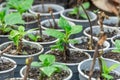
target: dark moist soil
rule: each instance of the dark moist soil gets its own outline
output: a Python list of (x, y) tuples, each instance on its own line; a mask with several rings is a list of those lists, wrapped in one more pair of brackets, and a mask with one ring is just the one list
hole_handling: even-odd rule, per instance
[[(96, 69), (96, 70), (93, 71), (93, 76), (91, 76), (97, 79), (100, 78), (100, 80), (107, 80), (105, 78), (101, 77), (100, 76), (100, 71)], [(116, 73), (112, 72), (108, 75), (114, 76), (112, 77), (115, 79), (109, 79), (111, 80), (115, 80), (120, 79), (120, 75), (119, 77)], [(91, 71), (86, 70), (82, 70), (84, 74), (89, 75), (89, 72)]]
[(14, 67), (15, 64), (10, 61), (3, 58), (1, 59), (0, 60), (0, 71), (8, 70)]
[[(12, 48), (8, 51), (6, 52), (7, 54), (16, 55), (31, 55), (39, 52), (41, 50), (35, 49), (37, 48), (33, 48), (30, 46), (24, 46), (23, 44), (22, 53), (16, 53), (16, 46), (12, 44)], [(9, 45), (11, 45), (10, 43)], [(3, 48), (3, 50), (4, 50), (4, 49)]]
[(37, 19), (33, 16), (23, 16), (23, 21), (24, 19), (26, 23), (27, 22), (35, 21)]
[[(89, 43), (88, 45), (89, 39), (87, 38), (86, 42), (84, 38), (83, 37), (82, 42), (83, 43), (78, 43), (74, 44), (74, 46), (80, 49), (84, 49), (89, 50)], [(94, 51), (97, 44), (97, 40), (96, 42), (93, 38), (92, 51), (93, 49)], [(99, 47), (99, 49), (103, 49), (101, 48), (103, 47)], [(104, 46), (103, 46), (104, 49), (106, 47)]]
[(109, 58), (120, 62), (120, 53), (118, 53), (110, 51), (111, 52), (105, 53), (102, 55), (104, 58)]
[[(108, 30), (106, 31), (108, 32), (104, 31), (107, 36), (107, 38), (110, 38), (117, 34), (116, 30), (110, 31), (112, 30)], [(93, 33), (93, 36), (99, 37), (100, 35), (101, 34), (97, 34)], [(88, 32), (86, 33), (90, 35), (90, 31), (86, 31)]]
[[(66, 16), (73, 19), (77, 19), (76, 15), (67, 13)], [(80, 16), (78, 20), (87, 20), (85, 18), (81, 17)]]
[[(69, 72), (67, 71), (62, 70), (60, 73), (56, 73), (51, 76), (51, 80), (62, 80), (67, 77), (69, 76)], [(40, 70), (35, 68), (31, 68), (29, 71), (28, 77), (34, 79), (38, 80), (40, 79), (36, 79), (39, 78), (40, 72)], [(44, 79), (41, 80), (48, 80), (48, 77), (46, 76), (45, 75)]]
[[(42, 41), (39, 37), (37, 41), (38, 42), (47, 42), (54, 41), (56, 39), (50, 36), (44, 35), (43, 34), (43, 39)], [(32, 40), (27, 36), (25, 36), (25, 39), (29, 41), (34, 41)], [(40, 34), (36, 33), (35, 36)]]
[(78, 51), (70, 51), (70, 55), (67, 60), (66, 62), (64, 61), (63, 56), (63, 52), (56, 50), (54, 50), (49, 53), (55, 55), (57, 63), (58, 62), (62, 62), (69, 63), (77, 63), (89, 58), (87, 55), (82, 52)]
[[(45, 11), (46, 12), (41, 11), (38, 9), (33, 11), (36, 11), (34, 12), (41, 13), (50, 13), (49, 10)], [(52, 8), (53, 13), (57, 12), (57, 10), (53, 9)]]

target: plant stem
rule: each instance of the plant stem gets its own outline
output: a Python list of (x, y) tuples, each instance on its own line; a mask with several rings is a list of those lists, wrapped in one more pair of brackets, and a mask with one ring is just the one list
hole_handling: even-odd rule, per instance
[(77, 0), (77, 7), (76, 5), (77, 10), (77, 14), (76, 18), (79, 19), (80, 15), (79, 7), (80, 5), (79, 4), (79, 0)]
[[(90, 43), (90, 48), (92, 48), (93, 40), (93, 36), (92, 32), (93, 34), (92, 28), (92, 24), (90, 19), (87, 13), (87, 12), (83, 6), (81, 2), (81, 6), (87, 17), (89, 22), (90, 28), (91, 39), (89, 40), (91, 40)], [(83, 1), (84, 0), (82, 0), (82, 1)]]
[(17, 51), (20, 55), (21, 54), (23, 45), (22, 40), (22, 39), (21, 37), (18, 43)]
[(39, 33), (40, 33), (41, 41), (43, 41), (43, 37), (42, 32), (41, 23), (40, 14), (37, 15), (38, 21)]
[(44, 0), (42, 0), (41, 4), (42, 2), (42, 10), (44, 14), (45, 11), (44, 4)]

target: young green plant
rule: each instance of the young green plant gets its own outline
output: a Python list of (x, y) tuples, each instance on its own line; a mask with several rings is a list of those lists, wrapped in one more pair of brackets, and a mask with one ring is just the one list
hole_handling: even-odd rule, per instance
[(24, 26), (19, 26), (18, 30), (12, 30), (10, 33), (9, 37), (12, 41), (13, 39), (14, 44), (16, 47), (16, 52), (14, 53), (18, 54), (22, 54), (22, 49), (23, 45), (22, 40), (25, 34), (33, 30), (34, 29), (26, 31), (25, 30)]
[(8, 14), (8, 8), (6, 7), (2, 9), (1, 8), (0, 15), (0, 34), (4, 34), (9, 33), (12, 29), (11, 25), (12, 26), (16, 24), (24, 24), (24, 20), (23, 22), (21, 15), (18, 13), (12, 13)]
[(70, 52), (68, 46), (69, 43), (72, 43), (79, 42), (73, 39), (69, 39), (72, 34), (76, 34), (81, 32), (82, 30), (82, 26), (80, 25), (74, 25), (74, 26), (69, 24), (69, 22), (63, 18), (61, 17), (58, 22), (58, 24), (63, 30), (64, 28), (65, 33), (63, 32), (58, 31), (54, 29), (47, 29), (46, 28), (45, 33), (51, 36), (60, 39), (55, 43), (57, 44), (53, 45), (51, 49), (54, 49), (52, 50), (57, 49), (61, 51), (62, 51), (63, 55), (63, 58), (65, 62), (67, 59), (68, 56), (69, 58)]
[(103, 58), (102, 60), (102, 70), (103, 68), (102, 73), (102, 77), (107, 80), (113, 80), (114, 79), (113, 76), (110, 75), (111, 72), (115, 69), (120, 66), (120, 64), (114, 64), (111, 66), (109, 68), (104, 60)]
[[(45, 77), (48, 77), (50, 79), (48, 80), (52, 80), (51, 77), (53, 75), (56, 73), (59, 73), (63, 70), (67, 70), (68, 69), (65, 65), (61, 64), (55, 62), (55, 56), (53, 55), (47, 54), (43, 54), (45, 55), (41, 55), (40, 54), (39, 59), (41, 62), (32, 62), (31, 66), (37, 68), (39, 68), (40, 72), (40, 75), (39, 80), (44, 80)], [(57, 78), (56, 80), (58, 80)]]
[(120, 40), (115, 40), (115, 49), (111, 51), (114, 52), (120, 53)]
[[(87, 19), (87, 17), (79, 3), (79, 0), (77, 0), (77, 4), (69, 14), (74, 15), (76, 15), (76, 19), (81, 19), (79, 18)], [(85, 9), (88, 9), (90, 7), (90, 3), (89, 2), (85, 2), (82, 4)], [(81, 10), (82, 13), (80, 13)]]

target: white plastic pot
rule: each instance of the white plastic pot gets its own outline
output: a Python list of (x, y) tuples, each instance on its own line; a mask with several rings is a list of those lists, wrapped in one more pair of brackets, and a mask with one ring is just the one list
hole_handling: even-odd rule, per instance
[(120, 37), (120, 34), (116, 35), (111, 38), (112, 45), (114, 46), (115, 44), (115, 40), (114, 42), (115, 39)]

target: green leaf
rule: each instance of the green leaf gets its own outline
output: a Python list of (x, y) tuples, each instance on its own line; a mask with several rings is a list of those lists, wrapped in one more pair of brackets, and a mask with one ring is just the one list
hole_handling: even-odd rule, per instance
[(59, 68), (63, 70), (68, 70), (68, 68), (65, 64), (59, 63), (55, 63), (55, 64), (51, 66), (53, 66), (59, 69)]
[(35, 36), (36, 35), (30, 34), (28, 36), (31, 40), (36, 42), (37, 40)]
[(120, 40), (115, 40), (115, 47), (118, 49), (120, 49)]
[(71, 26), (72, 30), (71, 28), (71, 34), (75, 34), (81, 32), (83, 28), (81, 25), (74, 25), (76, 26)]
[(69, 32), (71, 30), (71, 26), (68, 21), (61, 17), (60, 18), (58, 22), (58, 25), (62, 28), (67, 32)]
[(20, 24), (24, 24), (24, 20), (23, 22), (22, 17), (19, 13), (11, 13), (5, 16), (5, 23), (8, 25)]
[(113, 50), (111, 51), (113, 52), (120, 53), (120, 49), (115, 49)]
[(13, 29), (10, 27), (6, 27), (4, 31), (7, 32), (9, 32)]
[(69, 39), (69, 43), (75, 44), (80, 42), (79, 41), (74, 39)]
[(109, 73), (115, 69), (120, 66), (120, 64), (113, 64), (113, 65), (109, 67), (108, 72), (109, 70), (108, 74)]
[(33, 62), (32, 61), (31, 66), (34, 67), (38, 68), (42, 66), (40, 62)]
[(46, 34), (56, 38), (61, 38), (59, 39), (64, 38), (64, 33), (61, 32), (54, 29), (46, 29), (45, 32)]
[(40, 54), (39, 59), (43, 64), (43, 66), (48, 66), (54, 63), (55, 61), (55, 56), (48, 54), (50, 55), (46, 54), (48, 55), (41, 55)]
[(76, 8), (75, 6), (71, 12), (69, 12), (69, 14), (73, 14), (77, 15), (78, 10), (77, 6)]
[(20, 31), (18, 32), (24, 32), (25, 30), (24, 26), (19, 26), (18, 30)]
[[(82, 4), (85, 9), (88, 9), (90, 7), (90, 3), (89, 2), (85, 2)], [(81, 6), (79, 9), (80, 11), (83, 10)]]
[(57, 70), (56, 68), (52, 66), (47, 66), (49, 67), (44, 67), (40, 68), (41, 71), (49, 77)]
[(85, 19), (88, 19), (85, 13), (81, 13), (80, 16)]
[(106, 74), (102, 74), (102, 76), (108, 80), (114, 79), (113, 76)]
[(104, 74), (108, 74), (109, 73), (108, 68), (106, 63), (102, 58), (102, 65), (103, 63), (102, 68), (104, 70), (102, 70)]

